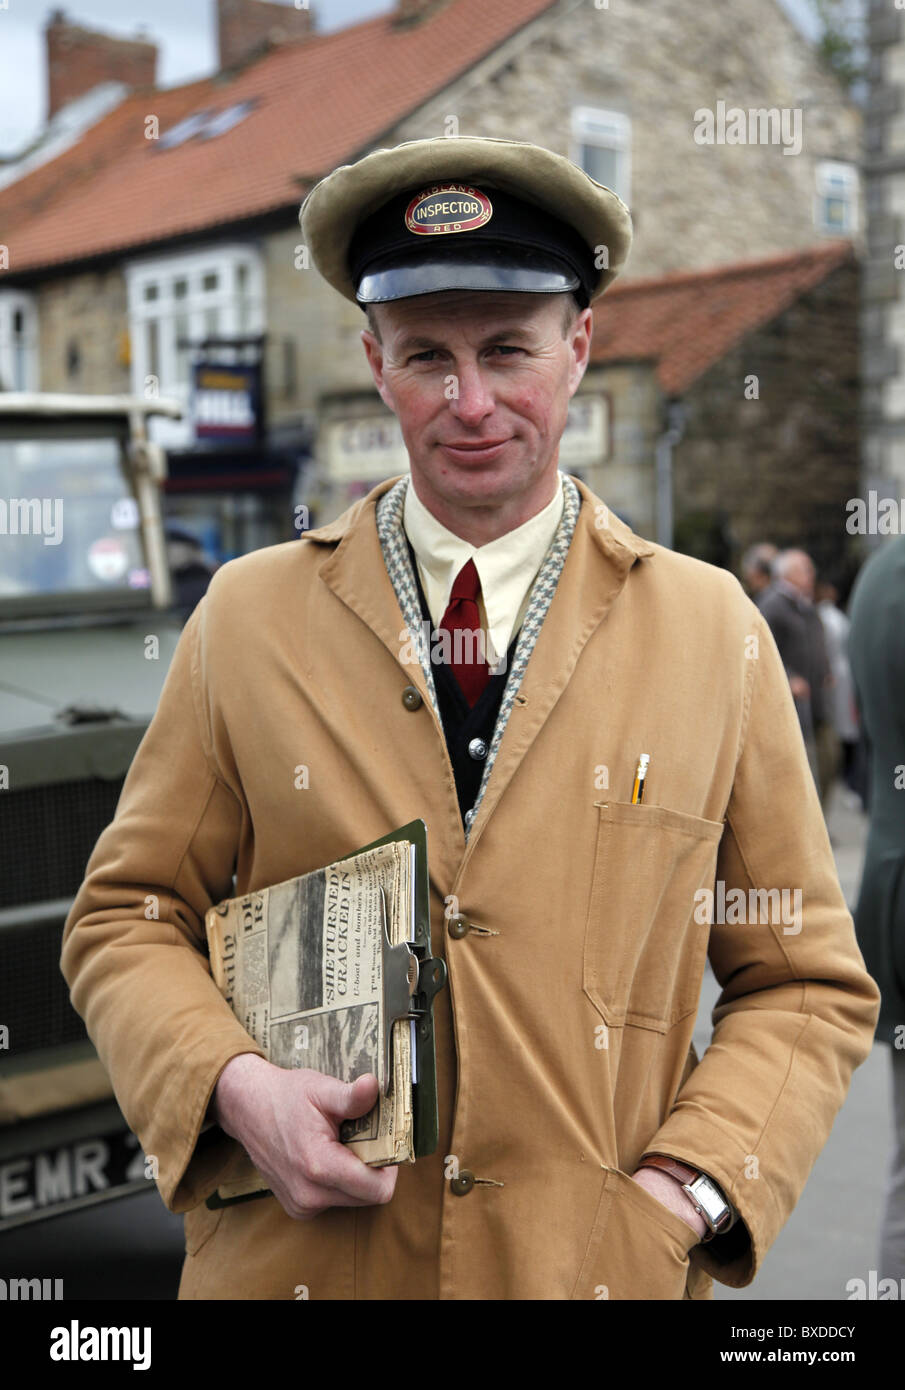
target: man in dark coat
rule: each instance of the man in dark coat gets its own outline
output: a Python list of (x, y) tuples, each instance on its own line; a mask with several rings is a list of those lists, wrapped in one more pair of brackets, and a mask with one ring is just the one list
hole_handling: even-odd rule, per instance
[(849, 653), (858, 702), (871, 754), (871, 817), (861, 889), (855, 916), (856, 931), (868, 970), (879, 984), (883, 998), (875, 1037), (890, 1044), (893, 1079), (893, 1153), (884, 1216), (881, 1222), (879, 1277), (905, 1278), (905, 536), (884, 543), (860, 573), (854, 589), (850, 611)]
[(758, 605), (770, 627), (788, 675), (812, 769), (823, 804), (835, 774), (835, 760), (827, 743), (834, 736), (829, 717), (829, 690), (830, 674), (822, 623), (813, 601), (815, 577), (815, 568), (809, 556), (802, 550), (787, 550), (780, 553), (774, 564), (774, 583), (763, 593)]

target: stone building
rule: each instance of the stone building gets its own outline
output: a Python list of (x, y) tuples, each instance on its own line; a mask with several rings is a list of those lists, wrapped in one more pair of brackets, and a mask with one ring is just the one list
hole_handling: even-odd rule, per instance
[(597, 395), (613, 403), (607, 464), (585, 472), (590, 485), (641, 534), (655, 535), (664, 528), (663, 504), (669, 502), (677, 548), (732, 568), (745, 548), (760, 539), (808, 549), (821, 569), (845, 572), (853, 560), (847, 505), (859, 490), (858, 392), (858, 267), (850, 242), (836, 241), (821, 247), (736, 265), (617, 284), (597, 303), (591, 365), (584, 381), (587, 398)]
[[(864, 184), (867, 219), (867, 242), (862, 291), (863, 457), (861, 492), (866, 504), (872, 499), (877, 524), (867, 527), (866, 545), (876, 544), (883, 534), (900, 534), (905, 528), (905, 289), (905, 15), (901, 9), (878, 0), (871, 0), (868, 10), (869, 94), (865, 126)], [(890, 500), (899, 519), (896, 528), (879, 526), (880, 504)]]
[[(568, 155), (629, 201), (637, 236), (624, 282), (799, 251), (841, 236), (860, 244), (859, 115), (775, 0), (728, 0), (708, 8), (689, 0), (608, 0), (400, 0), (389, 13), (332, 34), (319, 34), (309, 13), (266, 0), (216, 0), (222, 69), (214, 77), (164, 91), (151, 86), (146, 43), (125, 50), (54, 15), (47, 28), (48, 61), (70, 41), (90, 89), (71, 87), (68, 104), (54, 112), (45, 138), (0, 176), (0, 386), (82, 391), (157, 390), (185, 402), (186, 420), (158, 427), (170, 454), (169, 511), (201, 530), (222, 555), (291, 534), (298, 500), (326, 520), (381, 477), (407, 466), (398, 431), (373, 389), (358, 337), (365, 320), (308, 268), (296, 217), (302, 196), (318, 177), (376, 147), (425, 136), (484, 134), (531, 140)], [(649, 385), (639, 388), (630, 368), (614, 369), (606, 400), (596, 399), (590, 377), (576, 402), (562, 460), (606, 495), (621, 465), (607, 452), (636, 409), (647, 411)], [(631, 510), (640, 527), (657, 518), (650, 496)], [(652, 456), (638, 475), (651, 481)]]

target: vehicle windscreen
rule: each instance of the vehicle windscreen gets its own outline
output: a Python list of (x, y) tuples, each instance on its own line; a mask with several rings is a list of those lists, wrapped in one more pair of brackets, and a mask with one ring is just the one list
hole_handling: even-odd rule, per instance
[(117, 437), (55, 438), (5, 438), (0, 434), (0, 598), (105, 591), (127, 592), (150, 587), (141, 538), (138, 508), (122, 471), (120, 441)]

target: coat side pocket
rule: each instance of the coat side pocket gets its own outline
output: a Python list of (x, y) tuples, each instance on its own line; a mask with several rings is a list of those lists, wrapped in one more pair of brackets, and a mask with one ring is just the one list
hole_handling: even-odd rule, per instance
[(583, 951), (583, 988), (609, 1026), (635, 1025), (664, 1033), (697, 1007), (709, 935), (709, 923), (696, 920), (696, 891), (712, 887), (723, 824), (655, 805), (599, 802), (598, 832), (591, 895)]
[(210, 1209), (205, 1202), (185, 1213), (184, 1221), (185, 1247), (187, 1256), (195, 1255), (215, 1233), (224, 1214), (225, 1208)]
[(699, 1239), (694, 1229), (621, 1170), (608, 1168), (595, 1222), (572, 1298), (602, 1300), (680, 1300), (684, 1298), (690, 1269), (689, 1252)]

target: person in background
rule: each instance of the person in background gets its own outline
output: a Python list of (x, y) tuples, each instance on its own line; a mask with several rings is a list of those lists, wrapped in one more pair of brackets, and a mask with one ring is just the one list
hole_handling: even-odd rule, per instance
[(810, 556), (801, 549), (788, 549), (779, 553), (774, 563), (772, 583), (764, 593), (758, 606), (770, 627), (787, 672), (814, 778), (824, 805), (838, 765), (838, 744), (830, 718), (829, 691), (831, 678), (823, 627), (813, 600), (816, 571)]
[(822, 576), (814, 587), (817, 611), (823, 625), (825, 642), (832, 681), (829, 703), (831, 721), (839, 742), (842, 774), (852, 797), (860, 805), (861, 799), (852, 785), (860, 731), (850, 664), (848, 655), (849, 619), (839, 606), (839, 589), (836, 583), (827, 576)]
[(743, 555), (741, 563), (742, 580), (749, 597), (759, 606), (760, 599), (772, 583), (772, 567), (778, 553), (777, 547), (770, 542), (760, 542), (749, 547)]
[(209, 559), (200, 540), (188, 529), (174, 522), (168, 522), (165, 526), (167, 558), (173, 585), (174, 605), (184, 624), (206, 592), (212, 576), (218, 567), (217, 563)]
[(858, 708), (870, 748), (871, 772), (870, 825), (860, 892), (855, 914), (855, 928), (867, 967), (876, 980), (882, 995), (876, 1038), (890, 1045), (893, 1100), (893, 1149), (881, 1229), (878, 1275), (882, 1278), (905, 1279), (905, 535), (886, 542), (858, 574), (850, 606), (849, 654)]

